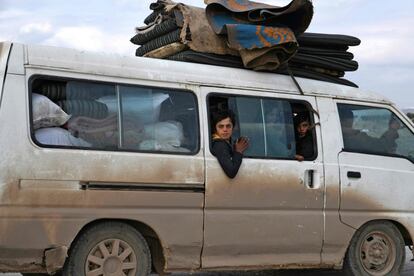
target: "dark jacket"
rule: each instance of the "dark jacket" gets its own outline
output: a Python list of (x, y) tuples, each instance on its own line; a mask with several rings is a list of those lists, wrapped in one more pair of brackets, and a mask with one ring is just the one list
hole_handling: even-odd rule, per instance
[(313, 138), (309, 131), (308, 131), (304, 137), (299, 137), (296, 143), (296, 154), (303, 156), (306, 159), (312, 158), (314, 155), (314, 147)]
[(242, 160), (243, 155), (239, 152), (235, 152), (232, 145), (228, 141), (221, 139), (214, 139), (212, 145), (212, 153), (217, 159), (225, 173), (229, 178), (234, 178), (239, 170)]

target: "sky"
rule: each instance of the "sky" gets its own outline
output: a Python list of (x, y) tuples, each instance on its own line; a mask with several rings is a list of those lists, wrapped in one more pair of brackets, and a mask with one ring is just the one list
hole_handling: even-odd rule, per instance
[[(354, 54), (360, 68), (354, 72), (347, 72), (345, 77), (359, 85), (362, 89), (380, 93), (394, 102), (401, 108), (414, 108), (414, 93), (411, 88), (414, 72), (414, 0), (313, 0), (314, 15), (307, 32), (313, 32), (350, 35), (358, 37), (362, 41), (361, 45), (348, 49)], [(84, 50), (119, 54), (125, 56), (134, 56), (136, 46), (128, 41), (135, 33), (134, 27), (143, 25), (144, 18), (150, 13), (149, 6), (154, 0), (73, 0), (69, 1), (55, 0), (0, 0), (0, 41), (10, 41), (24, 43), (67, 47)], [(259, 0), (255, 1), (280, 6), (288, 4), (289, 0)], [(181, 2), (190, 5), (205, 7), (203, 0), (182, 0)]]

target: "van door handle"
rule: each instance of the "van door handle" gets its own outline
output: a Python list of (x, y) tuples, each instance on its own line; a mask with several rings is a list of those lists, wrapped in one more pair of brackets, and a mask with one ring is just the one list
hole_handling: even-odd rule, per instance
[(306, 188), (311, 189), (320, 189), (321, 185), (320, 173), (316, 170), (308, 169), (310, 170), (305, 170), (305, 172), (303, 182)]
[(315, 176), (315, 171), (313, 170), (306, 170), (305, 172), (305, 176), (304, 181), (307, 188), (311, 189), (315, 188), (314, 178)]
[(361, 174), (360, 172), (352, 171), (348, 171), (347, 173), (347, 177), (350, 178), (359, 178), (357, 179), (361, 178)]
[(308, 178), (307, 176), (307, 178), (306, 185), (310, 188), (312, 189), (314, 186), (313, 179), (314, 175), (314, 171), (312, 170), (308, 170), (307, 173)]

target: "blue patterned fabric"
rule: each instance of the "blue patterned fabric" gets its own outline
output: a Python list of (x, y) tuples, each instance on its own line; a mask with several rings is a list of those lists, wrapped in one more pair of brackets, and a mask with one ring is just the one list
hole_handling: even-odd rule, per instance
[(303, 33), (307, 28), (312, 20), (313, 12), (313, 6), (311, 0), (294, 0), (284, 7), (273, 6), (246, 0), (204, 0), (207, 5), (206, 10), (206, 14), (210, 24), (215, 32), (218, 34), (226, 34), (226, 24), (246, 24), (261, 25), (275, 27), (288, 27), (297, 35)]
[(234, 49), (250, 49), (271, 47), (282, 44), (287, 43), (296, 43), (296, 38), (293, 32), (289, 28), (277, 27), (270, 27), (258, 25), (252, 25), (240, 24), (238, 25), (227, 25), (228, 39), (229, 46)]
[(243, 0), (206, 0), (206, 14), (210, 25), (216, 34), (222, 35), (226, 35), (230, 47), (237, 50), (246, 49), (259, 49), (278, 46), (288, 43), (297, 43), (295, 34), (300, 34), (304, 32), (310, 23), (313, 13), (313, 7), (311, 1), (307, 0), (294, 0), (288, 5), (284, 7), (280, 7)]

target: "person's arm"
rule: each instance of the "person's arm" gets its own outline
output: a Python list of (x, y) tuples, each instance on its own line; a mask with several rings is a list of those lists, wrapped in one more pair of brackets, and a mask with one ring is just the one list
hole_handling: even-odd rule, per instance
[(243, 154), (239, 152), (235, 151), (232, 158), (231, 151), (231, 149), (229, 145), (224, 141), (215, 141), (214, 143), (213, 141), (212, 151), (222, 168), (226, 175), (230, 178), (234, 178), (237, 174), (239, 169), (242, 162)]
[(313, 157), (315, 152), (314, 147), (313, 135), (310, 133), (308, 133), (302, 142), (302, 151), (301, 155), (305, 158), (303, 159), (309, 159)]
[(304, 156), (297, 154), (296, 153), (295, 158), (296, 160), (300, 161), (304, 161), (305, 157), (304, 159)]

